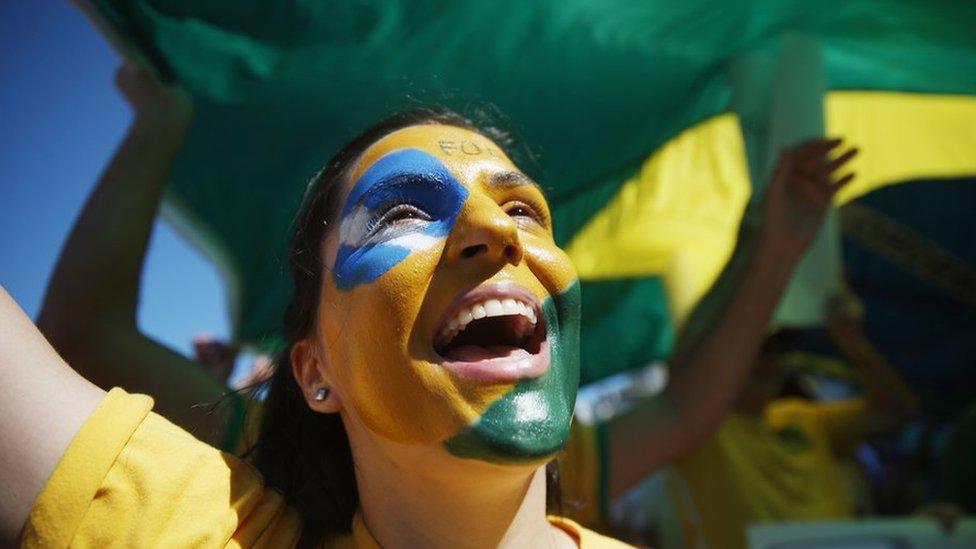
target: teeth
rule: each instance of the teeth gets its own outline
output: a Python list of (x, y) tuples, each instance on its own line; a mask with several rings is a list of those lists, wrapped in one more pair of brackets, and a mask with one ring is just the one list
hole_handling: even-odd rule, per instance
[(449, 341), (455, 337), (459, 332), (463, 331), (472, 320), (490, 317), (514, 315), (520, 315), (526, 317), (532, 325), (536, 325), (537, 319), (534, 307), (526, 303), (510, 298), (500, 300), (491, 298), (480, 303), (474, 304), (458, 312), (454, 319), (450, 320), (440, 339)]
[(484, 309), (486, 313), (486, 316), (500, 316), (506, 314), (501, 302), (499, 300), (491, 299), (484, 302)]

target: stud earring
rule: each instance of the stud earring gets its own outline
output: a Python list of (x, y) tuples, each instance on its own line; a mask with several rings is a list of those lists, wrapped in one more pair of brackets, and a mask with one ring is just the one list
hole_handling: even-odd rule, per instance
[(313, 399), (317, 401), (324, 401), (329, 394), (329, 390), (326, 388), (319, 388), (315, 391)]

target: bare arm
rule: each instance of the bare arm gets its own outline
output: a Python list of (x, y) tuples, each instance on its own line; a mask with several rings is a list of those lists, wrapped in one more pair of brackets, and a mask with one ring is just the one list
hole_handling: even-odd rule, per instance
[(867, 403), (866, 435), (882, 434), (897, 428), (916, 414), (920, 408), (917, 396), (911, 391), (888, 361), (871, 343), (862, 332), (860, 306), (851, 296), (845, 299), (839, 299), (832, 303), (827, 325), (828, 331), (838, 348), (853, 367), (858, 380), (865, 392), (865, 399)]
[(0, 400), (0, 494), (0, 537), (9, 544), (16, 543), (31, 507), (74, 435), (104, 396), (104, 392), (71, 370), (51, 347), (4, 289), (0, 286), (0, 374), (5, 388), (4, 395)]
[[(731, 407), (749, 372), (765, 334), (766, 328), (797, 263), (816, 236), (833, 195), (853, 177), (849, 175), (834, 182), (833, 174), (857, 152), (852, 149), (831, 162), (826, 155), (840, 142), (819, 140), (806, 143), (783, 153), (763, 203), (763, 222), (758, 230), (743, 226), (735, 252), (720, 280), (696, 309), (679, 339), (672, 359), (670, 381), (662, 395), (637, 405), (634, 410), (616, 421), (609, 428), (610, 459), (608, 463), (610, 494), (619, 494), (659, 468), (684, 456), (714, 431)], [(642, 446), (635, 448), (634, 440), (642, 440)]]
[[(190, 431), (216, 442), (220, 435), (219, 421), (207, 416), (207, 407), (194, 405), (216, 401), (223, 392), (223, 383), (199, 365), (140, 333), (136, 319), (141, 271), (153, 223), (174, 157), (180, 147), (193, 110), (187, 97), (179, 90), (163, 86), (144, 73), (126, 65), (117, 73), (117, 84), (137, 113), (130, 130), (89, 198), (66, 243), (48, 287), (38, 325), (54, 347), (83, 375), (102, 388), (117, 386), (154, 396), (158, 411)], [(212, 427), (204, 432), (203, 424)]]

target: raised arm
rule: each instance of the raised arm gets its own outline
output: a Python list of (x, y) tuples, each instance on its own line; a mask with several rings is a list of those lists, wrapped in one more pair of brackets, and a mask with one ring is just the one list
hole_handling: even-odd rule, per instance
[(103, 391), (72, 371), (51, 347), (4, 289), (0, 286), (0, 375), (5, 392), (0, 401), (0, 521), (1, 545), (13, 545), (18, 538), (32, 505), (73, 437), (104, 395)]
[(126, 64), (117, 73), (116, 84), (136, 113), (127, 135), (88, 200), (65, 245), (48, 287), (38, 326), (52, 344), (78, 372), (104, 389), (119, 385), (128, 390), (154, 396), (158, 412), (209, 442), (217, 442), (222, 434), (221, 419), (209, 417), (207, 407), (194, 405), (217, 401), (224, 389), (223, 380), (218, 380), (202, 366), (143, 335), (137, 327), (137, 312), (141, 272), (153, 223), (174, 158), (181, 145), (192, 114), (190, 99), (179, 89), (160, 84), (147, 73)]
[[(763, 211), (761, 227), (753, 228), (743, 223), (735, 251), (721, 277), (692, 314), (678, 340), (671, 361), (669, 384), (661, 395), (640, 404), (609, 427), (609, 462), (607, 466), (611, 495), (619, 494), (661, 467), (684, 456), (713, 432), (728, 412), (748, 375), (773, 313), (799, 260), (815, 238), (834, 194), (854, 177), (850, 173), (838, 179), (833, 176), (857, 151), (852, 148), (831, 161), (827, 155), (840, 144), (839, 140), (815, 140), (783, 152), (762, 204)], [(642, 441), (639, 449), (635, 447), (634, 440)]]

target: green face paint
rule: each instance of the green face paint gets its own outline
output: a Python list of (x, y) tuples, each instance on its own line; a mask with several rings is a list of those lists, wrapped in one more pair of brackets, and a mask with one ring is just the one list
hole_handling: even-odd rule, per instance
[[(449, 323), (447, 308), (464, 294), (506, 284), (520, 288), (511, 295), (525, 294), (520, 302), (539, 304), (538, 316), (544, 318), (542, 299), (567, 288), (576, 277), (571, 261), (553, 242), (546, 220), (552, 218), (539, 188), (510, 178), (521, 173), (487, 138), (461, 128), (437, 125), (420, 125), (397, 130), (378, 141), (365, 151), (348, 179), (343, 209), (348, 211), (326, 242), (324, 258), (333, 275), (323, 277), (318, 326), (338, 392), (373, 435), (407, 445), (440, 445), (467, 429), (522, 379), (541, 377), (544, 372), (489, 381), (452, 370), (451, 359), (438, 353), (435, 345)], [(483, 256), (471, 258), (451, 252), (451, 243), (462, 239), (473, 230), (489, 246), (514, 237), (524, 253), (521, 261), (496, 273)], [(464, 143), (465, 151), (457, 152), (450, 143)], [(538, 220), (528, 213), (538, 210)], [(356, 344), (343, 343), (357, 337)]]
[[(318, 323), (337, 391), (372, 435), (408, 445), (457, 445), (474, 457), (497, 460), (525, 459), (550, 454), (566, 443), (578, 378), (579, 289), (573, 264), (552, 239), (551, 218), (543, 193), (489, 139), (461, 127), (421, 125), (399, 129), (376, 142), (361, 156), (348, 181), (340, 230), (326, 238), (324, 258), (336, 276), (324, 276)], [(485, 317), (514, 316), (498, 324), (466, 331), (469, 340), (450, 345), (466, 326)], [(541, 335), (547, 340), (548, 355), (516, 345), (521, 342), (541, 351)], [(473, 244), (492, 253), (463, 254)], [(536, 335), (537, 316), (545, 320), (545, 333)], [(340, 344), (352, 337), (363, 337), (363, 344)], [(497, 264), (497, 251), (510, 259), (504, 266)]]
[(580, 283), (574, 280), (562, 293), (546, 298), (542, 303), (542, 310), (546, 320), (551, 357), (550, 367), (546, 374), (538, 378), (519, 382), (514, 389), (492, 404), (474, 424), (444, 443), (449, 452), (457, 456), (501, 463), (514, 463), (539, 460), (553, 455), (565, 445), (569, 435), (579, 378)]

